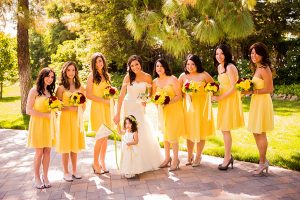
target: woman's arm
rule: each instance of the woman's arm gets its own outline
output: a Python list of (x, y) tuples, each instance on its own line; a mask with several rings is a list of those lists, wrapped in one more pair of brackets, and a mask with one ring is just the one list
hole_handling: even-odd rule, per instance
[(120, 93), (120, 95), (118, 99), (117, 108), (117, 112), (115, 116), (114, 115), (114, 120), (115, 124), (118, 124), (120, 121), (120, 114), (123, 101), (126, 94), (127, 88), (128, 83), (129, 85), (129, 75), (126, 75), (124, 78), (122, 86)]
[(49, 118), (50, 120), (50, 114), (49, 112), (47, 113), (40, 112), (33, 109), (34, 107), (35, 98), (39, 95), (38, 94), (35, 88), (32, 88), (29, 93), (27, 100), (26, 109), (26, 114), (33, 116), (41, 117), (45, 118)]
[(92, 73), (90, 73), (87, 80), (86, 93), (86, 97), (91, 100), (97, 102), (109, 103), (109, 100), (103, 99), (105, 98), (95, 96), (93, 93), (93, 77)]
[(170, 102), (171, 103), (169, 104), (174, 103), (181, 100), (182, 99), (182, 95), (181, 88), (179, 82), (176, 77), (171, 76), (171, 80), (172, 86), (175, 92), (175, 96), (174, 97)]
[(213, 83), (214, 81), (210, 74), (206, 72), (204, 72), (204, 76), (205, 78), (204, 79), (206, 83)]

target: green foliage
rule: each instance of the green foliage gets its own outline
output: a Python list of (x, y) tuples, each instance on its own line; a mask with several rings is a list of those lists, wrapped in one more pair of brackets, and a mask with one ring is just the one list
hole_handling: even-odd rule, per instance
[(298, 96), (299, 99), (300, 95), (300, 84), (293, 84), (289, 85), (275, 85), (274, 92), (274, 93), (279, 94), (289, 94)]
[(17, 67), (16, 62), (17, 64), (16, 51), (16, 41), (8, 36), (1, 32), (0, 33), (0, 82), (1, 86), (0, 91), (0, 96), (2, 99), (2, 88), (3, 84), (8, 83), (12, 83), (16, 81), (17, 79), (17, 75), (16, 70), (17, 72)]

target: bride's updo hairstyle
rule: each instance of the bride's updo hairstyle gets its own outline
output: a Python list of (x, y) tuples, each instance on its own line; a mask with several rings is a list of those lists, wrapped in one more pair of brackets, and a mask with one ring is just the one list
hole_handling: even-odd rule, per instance
[(142, 69), (142, 60), (140, 56), (136, 55), (133, 55), (129, 57), (127, 64), (128, 70), (130, 81), (130, 85), (132, 85), (132, 82), (135, 80), (136, 76), (136, 75), (132, 70), (130, 66), (132, 62), (136, 60), (137, 61), (138, 61), (141, 67), (141, 71)]

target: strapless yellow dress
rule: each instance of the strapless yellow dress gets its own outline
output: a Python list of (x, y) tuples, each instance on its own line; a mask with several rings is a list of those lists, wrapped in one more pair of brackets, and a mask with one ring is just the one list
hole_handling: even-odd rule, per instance
[[(111, 126), (112, 121), (110, 117), (110, 105), (105, 103), (92, 101), (91, 104), (90, 114), (89, 121), (89, 126), (88, 131), (91, 135), (95, 134), (101, 125), (104, 124), (109, 127)], [(100, 84), (97, 84), (93, 83), (92, 90), (94, 95), (98, 97), (103, 97), (105, 88), (110, 85), (106, 82), (101, 80)]]
[[(50, 126), (50, 119), (48, 118), (39, 117), (35, 116), (31, 116), (30, 118), (28, 134), (28, 141), (27, 145), (28, 147), (37, 148), (51, 147), (55, 144), (55, 140), (51, 139)], [(37, 111), (46, 113), (47, 112), (51, 113), (50, 112), (47, 105), (46, 104), (47, 97), (45, 96), (37, 96), (34, 103), (34, 107), (33, 109)]]
[[(249, 113), (248, 130), (252, 132), (253, 133), (260, 133), (269, 131), (273, 130), (274, 126), (274, 120), (273, 105), (272, 100), (270, 94), (253, 94), (251, 98)], [(264, 80), (257, 77), (253, 77), (254, 89), (260, 89), (264, 88)]]
[[(84, 133), (81, 133), (78, 125), (77, 118), (77, 113), (78, 112), (74, 111), (63, 110), (61, 113), (60, 124), (60, 129), (59, 133), (57, 137), (56, 151), (60, 153), (71, 153), (69, 152), (77, 153), (81, 150), (85, 149), (85, 138)], [(69, 102), (70, 97), (72, 94), (72, 92), (65, 90), (63, 93), (62, 101), (64, 106), (71, 106)]]
[[(217, 127), (218, 129), (224, 131), (228, 131), (239, 128), (244, 127), (244, 118), (242, 108), (241, 96), (239, 91), (234, 91), (233, 93), (228, 96), (224, 99), (219, 101), (218, 104), (218, 108)], [(227, 74), (223, 72), (223, 74), (218, 75), (218, 80), (220, 83), (220, 94), (222, 94), (229, 90), (231, 86), (230, 84), (230, 80)]]
[(192, 103), (194, 110), (194, 112), (187, 112), (186, 101), (186, 99), (183, 100), (184, 109), (185, 129), (185, 138), (191, 140), (191, 141), (197, 143), (201, 141), (199, 140), (205, 140), (209, 137), (215, 134), (214, 120), (213, 115), (212, 108), (211, 111), (211, 119), (208, 119), (208, 107), (209, 103), (208, 101), (207, 94), (204, 90), (205, 82), (199, 82), (200, 86), (200, 89), (197, 93), (193, 93), (191, 97), (192, 99)]
[[(183, 110), (183, 106), (182, 101), (177, 101), (177, 102), (169, 104), (163, 106), (163, 111), (164, 131), (164, 140), (170, 142), (170, 143), (174, 143), (178, 142), (180, 137), (185, 135), (185, 126)], [(166, 85), (165, 87), (161, 88), (157, 87), (157, 91), (165, 91), (170, 97), (170, 99), (174, 98), (175, 94), (175, 92), (172, 86), (170, 85)]]

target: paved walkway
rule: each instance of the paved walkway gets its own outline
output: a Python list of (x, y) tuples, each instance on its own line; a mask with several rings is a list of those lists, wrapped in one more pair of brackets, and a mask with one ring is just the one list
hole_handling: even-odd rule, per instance
[[(217, 170), (217, 164), (221, 162), (220, 158), (208, 156), (203, 156), (203, 160), (200, 167), (194, 168), (181, 165), (179, 170), (173, 173), (169, 173), (166, 169), (161, 169), (156, 171), (144, 173), (136, 179), (128, 180), (122, 177), (116, 169), (113, 147), (111, 143), (108, 148), (107, 163), (111, 173), (98, 176), (94, 174), (91, 168), (93, 143), (92, 138), (87, 138), (87, 149), (79, 155), (78, 171), (83, 175), (83, 179), (68, 183), (62, 180), (63, 175), (60, 162), (61, 156), (52, 150), (49, 177), (52, 184), (52, 188), (39, 190), (33, 188), (33, 178), (32, 167), (34, 151), (25, 147), (27, 136), (27, 131), (7, 130), (0, 130), (0, 199), (92, 199), (114, 199), (118, 200), (157, 199), (161, 200), (176, 199), (284, 199), (300, 199), (300, 173), (295, 171), (287, 170), (275, 167), (270, 167), (270, 175), (266, 177), (252, 177), (250, 171), (257, 167), (257, 164), (235, 161), (233, 170), (223, 171)], [(186, 163), (186, 153), (181, 152), (180, 158), (182, 163)]]

